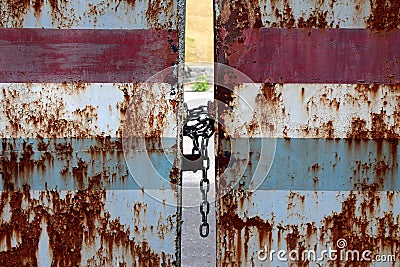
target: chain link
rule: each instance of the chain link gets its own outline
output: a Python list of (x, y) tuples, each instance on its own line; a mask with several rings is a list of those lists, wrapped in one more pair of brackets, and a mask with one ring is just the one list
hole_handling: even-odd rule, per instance
[[(200, 236), (205, 237), (207, 237), (209, 233), (209, 226), (207, 217), (209, 213), (210, 208), (210, 204), (208, 201), (207, 197), (210, 187), (210, 182), (208, 178), (208, 171), (210, 163), (207, 146), (208, 148), (208, 138), (202, 138), (202, 143), (201, 147), (203, 158), (204, 156), (204, 161), (206, 161), (206, 163), (205, 167), (203, 162), (202, 179), (200, 182), (200, 190), (202, 194), (202, 201), (200, 205), (200, 212), (202, 216), (202, 223), (200, 226)], [(204, 210), (204, 207), (206, 207), (206, 210)]]
[(209, 226), (207, 217), (210, 211), (210, 204), (208, 200), (208, 193), (210, 189), (210, 182), (208, 178), (208, 172), (210, 165), (210, 159), (208, 155), (208, 148), (209, 138), (213, 135), (214, 129), (214, 121), (209, 117), (208, 106), (200, 106), (196, 108), (188, 110), (183, 131), (183, 135), (190, 137), (193, 143), (192, 154), (197, 154), (201, 155), (203, 159), (202, 178), (200, 181), (200, 190), (202, 194), (202, 201), (200, 205), (201, 222), (199, 230), (201, 237), (207, 237), (209, 234)]

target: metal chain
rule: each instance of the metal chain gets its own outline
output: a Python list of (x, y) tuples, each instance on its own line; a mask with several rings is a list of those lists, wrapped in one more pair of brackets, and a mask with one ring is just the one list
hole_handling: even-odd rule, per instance
[(202, 138), (202, 146), (201, 144), (202, 155), (204, 156), (204, 160), (206, 163), (206, 165), (203, 164), (202, 176), (202, 180), (200, 182), (200, 190), (202, 194), (202, 201), (200, 205), (200, 212), (202, 216), (202, 223), (199, 230), (201, 238), (202, 237), (207, 237), (209, 233), (209, 226), (207, 217), (209, 213), (210, 209), (210, 204), (208, 201), (207, 197), (210, 187), (210, 182), (208, 178), (208, 170), (210, 166), (210, 160), (208, 154), (208, 143), (209, 139), (207, 138)]
[(208, 106), (198, 106), (200, 107), (188, 110), (183, 131), (183, 135), (190, 137), (193, 143), (192, 154), (197, 154), (203, 157), (202, 178), (200, 182), (200, 190), (202, 194), (202, 201), (200, 205), (200, 212), (202, 217), (199, 231), (201, 237), (207, 237), (209, 234), (209, 226), (207, 217), (210, 211), (210, 204), (208, 200), (208, 194), (210, 187), (210, 182), (208, 178), (208, 170), (210, 166), (210, 159), (208, 155), (208, 148), (209, 138), (213, 135), (214, 129), (214, 121), (209, 117)]

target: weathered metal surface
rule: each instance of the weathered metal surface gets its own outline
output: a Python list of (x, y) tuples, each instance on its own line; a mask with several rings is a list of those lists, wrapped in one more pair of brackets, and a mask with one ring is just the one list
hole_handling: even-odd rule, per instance
[[(356, 192), (340, 191), (315, 192), (305, 191), (273, 191), (260, 190), (252, 193), (245, 191), (236, 191), (236, 196), (226, 195), (220, 200), (225, 204), (220, 207), (218, 219), (219, 229), (217, 235), (218, 244), (216, 248), (221, 248), (218, 257), (220, 266), (388, 266), (398, 266), (395, 261), (381, 262), (358, 261), (344, 256), (341, 261), (340, 251), (357, 250), (362, 254), (366, 249), (372, 251), (371, 260), (373, 255), (398, 255), (393, 259), (398, 261), (399, 247), (399, 222), (398, 192), (389, 191), (385, 192), (373, 191)], [(302, 255), (297, 259), (294, 252), (292, 257), (296, 260), (290, 260), (288, 255), (291, 250), (298, 251), (300, 256), (304, 251), (315, 250), (317, 259), (321, 257), (321, 251), (330, 249), (337, 250), (337, 259), (329, 260), (326, 254), (323, 260), (310, 260)], [(266, 247), (268, 248), (268, 260), (260, 260), (258, 252)], [(346, 250), (340, 250), (335, 242), (344, 238), (347, 242)], [(286, 262), (278, 259), (276, 254), (280, 249), (288, 252), (284, 257), (288, 259)], [(270, 253), (272, 249), (276, 251), (271, 261)]]
[(174, 0), (158, 1), (146, 1), (124, 0), (120, 1), (104, 0), (93, 0), (87, 1), (79, 0), (75, 1), (55, 0), (22, 0), (20, 1), (2, 1), (0, 8), (1, 15), (0, 26), (3, 28), (54, 28), (59, 29), (64, 28), (85, 29), (89, 28), (124, 29), (141, 29), (168, 28), (177, 29), (179, 25), (180, 21), (177, 10), (183, 6)]
[[(399, 112), (400, 102), (398, 80), (400, 73), (398, 44), (400, 11), (398, 1), (221, 1), (216, 2), (217, 26), (216, 56), (219, 62), (242, 71), (252, 79), (253, 83), (227, 71), (217, 71), (216, 99), (226, 104), (218, 106), (217, 184), (219, 188), (217, 216), (217, 245), (219, 266), (397, 266), (400, 259), (399, 249), (400, 235), (399, 227), (400, 211), (398, 204), (399, 180), (399, 152), (398, 142), (400, 135)], [(385, 262), (346, 260), (346, 254), (349, 250), (372, 251), (371, 258), (380, 254), (391, 258)], [(327, 249), (337, 250), (338, 259), (330, 260), (326, 254), (318, 261), (322, 251)], [(301, 254), (311, 250), (316, 251), (316, 259), (302, 259)], [(293, 250), (301, 255), (299, 259), (289, 259), (289, 253)], [(278, 250), (284, 250), (286, 261), (278, 258)], [(347, 241), (347, 247), (339, 247), (340, 238)]]
[(0, 173), (1, 179), (0, 222), (0, 266), (180, 266), (180, 160), (177, 156), (181, 143), (179, 136), (182, 93), (179, 84), (180, 70), (172, 68), (164, 74), (150, 78), (159, 71), (183, 60), (183, 19), (184, 1), (3, 1), (0, 5), (0, 43), (0, 113), (3, 118), (0, 122), (1, 136)]
[(217, 10), (218, 19), (218, 23), (229, 25), (230, 29), (259, 28), (271, 28), (275, 27), (280, 28), (366, 28), (374, 30), (395, 30), (400, 28), (400, 6), (397, 0), (333, 0), (321, 1), (315, 0), (307, 1), (285, 0), (234, 1), (221, 0), (217, 2), (219, 7)]
[(127, 30), (111, 29), (64, 29), (60, 30), (52, 29), (33, 29), (0, 29), (0, 81), (5, 82), (67, 82), (71, 81), (94, 82), (144, 82), (156, 73), (175, 64), (177, 60), (177, 31), (142, 29)]
[[(235, 145), (249, 150), (250, 154), (247, 159), (243, 153), (230, 153), (229, 167), (225, 167), (219, 178), (219, 183), (232, 188), (244, 190), (304, 190), (327, 191), (376, 190), (400, 190), (400, 182), (397, 178), (400, 174), (398, 162), (400, 148), (397, 140), (369, 140), (296, 138), (276, 139), (251, 138), (247, 140), (238, 138)], [(266, 144), (275, 141), (275, 151), (266, 150)], [(221, 149), (229, 151), (229, 142), (221, 141)], [(273, 163), (269, 158), (265, 155), (273, 157)]]
[[(240, 114), (247, 108), (241, 106), (245, 104), (253, 108), (253, 114), (246, 114), (248, 119), (225, 125), (226, 131), (237, 136), (295, 138), (326, 138), (377, 139), (381, 138), (390, 139), (396, 139), (400, 137), (400, 112), (398, 108), (400, 101), (400, 85), (334, 84), (254, 84), (246, 83), (235, 88), (234, 97), (230, 102)], [(235, 114), (231, 112), (224, 115), (225, 121), (232, 121)]]
[(394, 31), (382, 33), (371, 30), (357, 29), (297, 29), (263, 28), (261, 29), (249, 29), (243, 30), (242, 35), (230, 43), (227, 49), (222, 52), (227, 55), (226, 59), (228, 63), (244, 73), (257, 82), (286, 83), (400, 83), (400, 49), (398, 44), (400, 40), (400, 31)]
[[(73, 83), (53, 84), (1, 84), (2, 95), (0, 99), (2, 106), (0, 113), (4, 119), (1, 123), (1, 152), (1, 169), (3, 173), (3, 188), (7, 188), (7, 183), (11, 183), (15, 189), (22, 188), (23, 184), (28, 184), (36, 190), (45, 188), (62, 190), (73, 189), (140, 189), (133, 179), (124, 157), (122, 133), (125, 127), (130, 129), (136, 141), (128, 152), (136, 154), (137, 160), (156, 157), (161, 160), (166, 154), (174, 159), (176, 151), (173, 145), (177, 142), (172, 133), (177, 133), (177, 99), (170, 95), (172, 87), (168, 84), (93, 84)], [(152, 164), (156, 170), (163, 170), (162, 176), (167, 182), (173, 166), (170, 162), (160, 160)], [(151, 172), (147, 170), (135, 175), (150, 178)], [(157, 106), (153, 105), (159, 97), (166, 99)], [(138, 108), (134, 114), (130, 105)], [(126, 118), (127, 109), (128, 114), (135, 117)], [(150, 122), (144, 125), (143, 121)], [(144, 144), (141, 140), (147, 140)]]
[[(80, 85), (78, 90), (70, 84), (73, 90), (69, 91), (66, 85), (56, 84), (33, 84), (29, 86), (18, 84), (3, 85), (3, 113), (0, 165), (3, 195), (10, 196), (2, 201), (11, 208), (3, 210), (3, 221), (4, 233), (4, 238), (17, 238), (18, 242), (3, 249), (2, 264), (17, 264), (21, 262), (33, 264), (40, 257), (62, 266), (71, 266), (78, 262), (83, 266), (116, 266), (117, 262), (140, 266), (177, 265), (177, 226), (179, 215), (177, 207), (179, 195), (176, 188), (180, 178), (176, 170), (180, 166), (173, 160), (177, 154), (177, 137), (169, 135), (177, 132), (177, 99), (167, 99), (155, 108), (154, 99), (170, 94), (170, 84), (148, 85), (120, 85), (104, 84)], [(130, 101), (128, 96), (138, 97), (143, 105), (136, 106), (135, 118), (140, 125), (141, 130), (129, 150), (124, 155), (121, 132), (125, 122), (124, 114)], [(67, 229), (79, 227), (89, 228), (97, 225), (87, 238), (77, 233), (71, 233)], [(12, 207), (11, 196), (26, 195), (24, 208), (21, 212), (18, 206)], [(39, 238), (47, 230), (50, 245), (42, 244)], [(94, 214), (85, 214), (88, 204), (98, 208)], [(156, 198), (147, 195), (149, 189), (159, 191)], [(50, 233), (52, 224), (56, 224), (60, 232)], [(59, 194), (71, 194), (72, 201), (58, 196)], [(147, 207), (148, 211), (134, 212), (135, 207)], [(39, 239), (31, 240), (31, 236), (25, 233), (37, 233)], [(74, 235), (73, 240), (79, 246), (66, 242)], [(33, 225), (29, 215), (38, 223)], [(88, 217), (96, 222), (87, 222)], [(98, 202), (90, 200), (94, 196)], [(168, 116), (170, 122), (164, 122)], [(117, 196), (108, 198), (109, 194)], [(145, 258), (146, 253), (152, 257)], [(75, 204), (75, 193), (78, 197)], [(63, 253), (70, 250), (75, 252)]]
[(2, 266), (171, 266), (177, 264), (174, 254), (176, 230), (176, 207), (167, 206), (160, 202), (156, 202), (139, 190), (120, 191), (104, 190), (60, 191), (56, 190), (36, 191), (28, 187), (20, 191), (2, 191), (1, 200), (1, 241), (0, 262)]
[(283, 1), (219, 1), (221, 7), (217, 30), (219, 38), (218, 62), (230, 65), (245, 73), (256, 82), (297, 83), (399, 83), (400, 79), (399, 46), (400, 6), (397, 1), (351, 1), (344, 0), (336, 1), (305, 1)]

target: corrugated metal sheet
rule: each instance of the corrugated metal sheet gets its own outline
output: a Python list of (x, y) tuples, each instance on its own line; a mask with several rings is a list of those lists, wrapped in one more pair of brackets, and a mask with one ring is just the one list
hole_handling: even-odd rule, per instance
[[(399, 254), (400, 234), (399, 229), (400, 211), (397, 200), (399, 193), (399, 101), (400, 54), (399, 47), (400, 7), (397, 1), (288, 1), (221, 1), (216, 2), (216, 40), (217, 76), (216, 99), (224, 104), (218, 107), (217, 181), (219, 188), (217, 219), (217, 234), (218, 266), (398, 266)], [(383, 262), (359, 261), (340, 256), (351, 250), (372, 251), (371, 258), (378, 254), (396, 257), (391, 261)], [(336, 260), (300, 258), (312, 249), (320, 257), (322, 250), (338, 250)], [(286, 251), (286, 261), (279, 260), (277, 254), (280, 249)], [(299, 259), (289, 259), (288, 253), (293, 250), (301, 255)], [(347, 247), (340, 247), (343, 238), (347, 241)], [(275, 250), (274, 260), (270, 254), (271, 250)], [(267, 249), (268, 259), (262, 257)], [(236, 68), (236, 74), (230, 67)]]
[[(181, 146), (179, 122), (182, 99), (180, 83), (181, 69), (169, 67), (183, 61), (184, 1), (3, 1), (0, 5), (0, 113), (3, 118), (0, 122), (1, 136), (0, 174), (1, 178), (0, 223), (0, 266), (178, 266), (180, 262), (180, 203), (181, 199), (180, 160), (177, 156)], [(163, 74), (153, 75), (168, 67)]]

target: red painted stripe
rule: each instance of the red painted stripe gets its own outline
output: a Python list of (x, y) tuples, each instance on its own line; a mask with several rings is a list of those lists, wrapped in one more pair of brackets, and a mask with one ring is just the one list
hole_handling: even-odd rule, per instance
[(156, 73), (176, 63), (178, 55), (175, 45), (177, 46), (177, 32), (165, 30), (116, 30), (48, 29), (0, 29), (0, 82), (68, 82), (72, 81), (95, 82), (143, 82)]
[(242, 35), (230, 43), (226, 41), (232, 39), (227, 32), (222, 31), (222, 40), (225, 40), (217, 53), (220, 57), (218, 62), (228, 64), (249, 76), (255, 82), (300, 83), (376, 83), (388, 84), (400, 82), (400, 31), (382, 32), (374, 32), (364, 29), (300, 29), (265, 28), (261, 29), (249, 29), (244, 31)]

